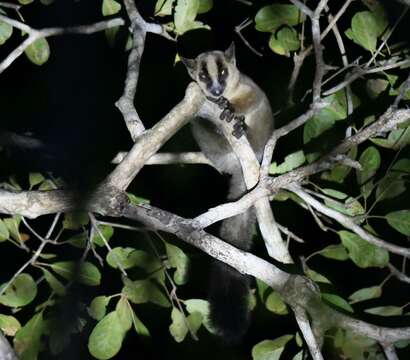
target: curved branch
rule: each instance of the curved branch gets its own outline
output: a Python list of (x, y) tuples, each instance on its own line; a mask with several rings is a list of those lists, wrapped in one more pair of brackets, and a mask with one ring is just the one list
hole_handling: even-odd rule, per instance
[(125, 157), (105, 180), (102, 187), (111, 186), (122, 190), (126, 189), (147, 161), (158, 151), (160, 147), (174, 135), (178, 130), (192, 119), (193, 115), (198, 111), (204, 100), (202, 93), (199, 88), (195, 83), (191, 83), (187, 88), (184, 99), (169, 112), (165, 117), (149, 130), (145, 131), (137, 140), (135, 144)]
[(364, 240), (372, 244), (385, 249), (393, 253), (397, 254), (410, 258), (410, 249), (395, 245), (387, 242), (375, 236), (361, 227), (355, 223), (354, 219), (328, 207), (317, 200), (310, 195), (306, 192), (300, 187), (295, 185), (291, 185), (286, 187), (292, 192), (299, 196), (302, 200), (315, 209), (321, 213), (335, 220), (346, 228), (351, 230), (358, 235)]

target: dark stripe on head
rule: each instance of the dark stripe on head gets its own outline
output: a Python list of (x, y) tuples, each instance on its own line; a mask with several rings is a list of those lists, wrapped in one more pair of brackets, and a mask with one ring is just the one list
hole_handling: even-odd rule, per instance
[(199, 79), (206, 84), (207, 87), (210, 88), (212, 84), (212, 80), (209, 74), (209, 73), (206, 62), (204, 61), (202, 61), (200, 65)]
[(218, 81), (225, 89), (226, 83), (226, 79), (228, 75), (228, 70), (224, 64), (224, 60), (223, 62), (222, 58), (218, 57), (216, 60), (217, 67), (218, 71)]

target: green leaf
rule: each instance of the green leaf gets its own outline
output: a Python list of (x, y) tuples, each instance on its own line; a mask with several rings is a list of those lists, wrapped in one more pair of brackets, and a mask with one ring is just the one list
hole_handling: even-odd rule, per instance
[(351, 31), (346, 34), (351, 40), (368, 50), (372, 52), (376, 51), (377, 37), (381, 35), (387, 26), (387, 22), (385, 18), (378, 13), (373, 12), (369, 11), (362, 11), (364, 12), (359, 12), (354, 15), (351, 22)]
[(187, 31), (192, 30), (197, 28), (206, 27), (200, 22), (195, 20), (199, 10), (199, 0), (177, 0), (177, 4), (175, 8), (174, 19), (175, 29), (177, 34), (181, 35)]
[(371, 79), (367, 80), (366, 85), (367, 92), (371, 98), (375, 99), (376, 98), (383, 92), (386, 90), (389, 85), (388, 81), (384, 79), (376, 78), (378, 79)]
[(128, 199), (130, 200), (131, 204), (135, 205), (148, 204), (150, 203), (150, 200), (142, 197), (137, 196), (131, 193), (129, 193), (127, 192)]
[(314, 281), (317, 282), (319, 282), (331, 284), (331, 281), (324, 276), (317, 272), (311, 269), (307, 269), (306, 271), (306, 275)]
[(149, 338), (150, 334), (149, 331), (143, 323), (136, 315), (132, 308), (131, 309), (132, 320), (133, 322), (134, 328), (138, 335), (144, 336), (148, 336)]
[(124, 279), (124, 286), (122, 292), (130, 301), (136, 304), (144, 303), (149, 301), (161, 306), (165, 307), (169, 307), (170, 303), (168, 299), (158, 288), (154, 283), (149, 280), (138, 280), (132, 281), (128, 279)]
[(321, 189), (322, 192), (327, 195), (339, 200), (346, 200), (348, 197), (348, 195), (344, 193), (334, 189), (330, 189), (324, 188), (326, 189)]
[(172, 322), (169, 328), (170, 333), (173, 337), (175, 341), (179, 343), (183, 341), (185, 338), (189, 330), (187, 326), (185, 317), (181, 312), (181, 311), (174, 307), (172, 310), (171, 315)]
[(399, 349), (402, 349), (410, 345), (410, 340), (399, 340), (394, 343), (394, 346)]
[(175, 0), (157, 0), (155, 7), (155, 16), (165, 16), (172, 15), (172, 10)]
[(188, 312), (188, 313), (192, 314), (196, 313), (200, 313), (202, 317), (202, 322), (205, 328), (211, 333), (216, 334), (216, 329), (213, 328), (210, 322), (209, 316), (210, 312), (210, 305), (208, 301), (201, 299), (188, 299), (190, 300), (185, 300), (184, 303)]
[(255, 27), (258, 31), (265, 32), (271, 32), (277, 29), (283, 25), (294, 26), (300, 23), (304, 20), (303, 14), (299, 11), (297, 7), (293, 5), (281, 4), (276, 4), (263, 7), (258, 11), (255, 17)]
[(110, 297), (106, 296), (96, 296), (92, 301), (90, 305), (87, 309), (88, 314), (93, 318), (96, 320), (101, 320), (106, 314), (106, 309), (109, 303), (110, 299)]
[(118, 262), (124, 269), (128, 269), (137, 266), (143, 268), (150, 262), (150, 255), (144, 251), (129, 247), (124, 248), (120, 247), (116, 247), (109, 252), (107, 256), (107, 261), (110, 266), (114, 268), (118, 268)]
[(202, 314), (204, 318), (208, 316), (209, 315), (210, 307), (209, 303), (207, 300), (199, 299), (188, 299), (190, 300), (185, 300), (184, 303), (189, 314), (190, 313), (198, 312)]
[(4, 44), (11, 36), (13, 31), (13, 27), (10, 25), (2, 21), (0, 21), (0, 45)]
[(113, 15), (117, 13), (121, 10), (121, 4), (114, 0), (103, 0), (102, 8), (102, 12), (103, 16), (108, 16)]
[(399, 211), (391, 212), (386, 215), (387, 222), (396, 230), (401, 233), (407, 236), (410, 236), (410, 210), (401, 210)]
[(45, 329), (45, 325), (41, 312), (33, 316), (23, 327), (18, 330), (14, 339), (14, 346), (20, 360), (36, 360), (40, 351), (42, 348), (41, 337)]
[(92, 331), (88, 343), (88, 348), (91, 355), (98, 359), (104, 360), (105, 359), (109, 359), (115, 356), (121, 348), (125, 333), (122, 326), (116, 311), (108, 313), (102, 320), (100, 320)]
[(41, 268), (42, 271), (44, 275), (45, 279), (50, 286), (53, 291), (57, 294), (61, 296), (64, 296), (66, 292), (66, 290), (64, 286), (52, 273), (47, 270), (43, 268)]
[(403, 310), (401, 307), (393, 306), (379, 306), (381, 307), (377, 307), (366, 309), (365, 312), (376, 315), (383, 316), (399, 316), (403, 314)]
[(329, 258), (335, 260), (343, 261), (348, 259), (349, 257), (347, 253), (345, 248), (340, 244), (338, 245), (331, 245), (326, 247), (319, 252), (319, 254), (327, 258)]
[(333, 294), (326, 293), (322, 293), (322, 299), (336, 306), (337, 307), (353, 313), (354, 312), (352, 307), (350, 306), (348, 302), (341, 297), (337, 295)]
[(95, 230), (94, 233), (92, 240), (93, 243), (100, 247), (105, 246), (105, 244), (103, 239), (100, 235), (100, 231), (104, 237), (104, 239), (108, 242), (113, 235), (114, 234), (114, 230), (112, 226), (106, 225), (98, 225), (99, 231)]
[(376, 190), (376, 197), (379, 201), (396, 197), (405, 191), (406, 189), (404, 180), (402, 180), (405, 175), (410, 175), (410, 159), (404, 159), (399, 160), (394, 164), (390, 170), (380, 182)]
[[(313, 139), (317, 137), (332, 127), (335, 123), (337, 121), (343, 120), (347, 118), (347, 101), (345, 92), (342, 90), (323, 99), (323, 100), (327, 102), (329, 105), (321, 110), (305, 124), (303, 138), (304, 144), (309, 143)], [(360, 104), (360, 100), (355, 96), (353, 96), (353, 108), (355, 108)]]
[(16, 332), (21, 328), (21, 324), (20, 323), (15, 317), (6, 315), (0, 314), (0, 328), (3, 333), (7, 336), (15, 336)]
[(284, 335), (274, 340), (265, 340), (255, 345), (252, 349), (252, 360), (279, 360), (280, 357), (286, 345), (294, 336), (292, 335)]
[(195, 336), (197, 332), (198, 331), (202, 324), (203, 318), (201, 314), (197, 312), (194, 312), (187, 317), (187, 321), (190, 329)]
[(370, 140), (377, 145), (389, 149), (398, 150), (409, 144), (410, 144), (410, 127), (404, 127), (406, 128), (401, 128), (391, 131), (388, 136), (387, 139), (383, 138), (371, 138)]
[(381, 157), (379, 152), (376, 147), (371, 146), (366, 149), (361, 155), (358, 162), (362, 165), (362, 170), (356, 170), (357, 182), (361, 187), (361, 191), (364, 196), (367, 197), (370, 195), (373, 189), (373, 183), (370, 179), (373, 177), (380, 166), (381, 161)]
[(4, 220), (0, 219), (0, 242), (7, 240), (10, 236), (9, 230), (8, 229), (6, 225), (3, 221)]
[(46, 38), (41, 38), (37, 40), (32, 44), (25, 49), (25, 53), (29, 60), (36, 65), (43, 65), (49, 59), (50, 53), (50, 48)]
[(199, 3), (198, 14), (202, 14), (207, 12), (211, 10), (214, 4), (213, 5), (213, 0), (199, 0)]
[[(346, 177), (348, 176), (352, 169), (352, 167), (344, 165), (335, 165), (330, 172), (324, 172), (321, 177), (322, 179), (339, 183), (343, 183)], [(353, 160), (356, 159), (357, 153), (357, 147), (353, 147), (349, 152), (348, 154), (347, 154), (349, 158)]]
[(349, 300), (350, 300), (355, 303), (372, 299), (379, 298), (382, 294), (382, 287), (380, 286), (373, 286), (371, 287), (363, 288), (353, 293), (349, 296)]
[(72, 230), (76, 230), (81, 228), (89, 223), (89, 217), (87, 213), (85, 212), (77, 211), (79, 212), (70, 213), (66, 213), (64, 216), (63, 227), (66, 229)]
[(348, 231), (338, 231), (338, 233), (341, 239), (343, 245), (347, 249), (350, 259), (358, 266), (362, 268), (373, 267), (384, 267), (388, 264), (389, 260), (389, 253), (385, 250), (367, 242), (357, 235)]
[(300, 43), (297, 31), (293, 28), (288, 27), (284, 27), (277, 32), (272, 34), (269, 41), (269, 46), (274, 53), (288, 57), (290, 56), (290, 52), (298, 50), (300, 46)]
[(37, 173), (30, 173), (29, 175), (29, 179), (30, 189), (31, 189), (35, 186), (42, 183), (45, 179), (43, 175), (41, 173), (35, 172)]
[(271, 164), (269, 171), (270, 174), (282, 174), (292, 170), (302, 165), (306, 160), (304, 153), (301, 149), (300, 151), (295, 152), (290, 154), (286, 156), (284, 162), (279, 165), (275, 162)]
[(7, 218), (3, 219), (3, 222), (7, 228), (13, 239), (14, 239), (19, 242), (22, 242), (22, 240), (19, 229), (21, 218), (19, 215), (17, 215), (10, 218)]
[(336, 348), (338, 348), (345, 358), (355, 360), (379, 360), (384, 359), (384, 357), (380, 358), (380, 354), (378, 351), (378, 347), (375, 341), (366, 337), (357, 334), (349, 331), (338, 329), (335, 338), (334, 343)]
[[(37, 294), (37, 284), (29, 274), (23, 273), (18, 275), (10, 285), (0, 297), (0, 303), (6, 306), (13, 307), (21, 307), (27, 305), (33, 301)], [(0, 291), (5, 287), (7, 283), (5, 283), (0, 286)]]
[(96, 286), (100, 284), (101, 280), (101, 274), (97, 267), (93, 264), (89, 262), (84, 262), (80, 264), (72, 261), (66, 261), (62, 262), (58, 262), (50, 265), (53, 270), (58, 274), (64, 278), (68, 280), (75, 280), (85, 285), (92, 286)]
[(261, 301), (264, 302), (265, 302), (265, 294), (267, 289), (270, 289), (270, 287), (264, 282), (258, 279), (256, 279), (257, 290)]
[(149, 291), (150, 285), (148, 285), (148, 280), (138, 280), (132, 281), (128, 279), (124, 279), (124, 286), (122, 290), (122, 294), (123, 294), (132, 302), (136, 304), (144, 303), (149, 301), (150, 297)]
[(72, 236), (70, 238), (66, 240), (70, 245), (80, 248), (84, 248), (83, 249), (87, 246), (88, 238), (88, 232), (86, 231), (83, 232)]
[(176, 268), (174, 275), (174, 281), (179, 285), (185, 284), (187, 280), (187, 276), (189, 264), (189, 259), (181, 249), (173, 245), (166, 243), (165, 245), (167, 254), (169, 261), (171, 267)]
[(326, 108), (321, 110), (314, 116), (309, 120), (307, 122), (304, 126), (303, 139), (304, 144), (308, 143), (313, 139), (317, 137), (330, 128), (334, 125), (336, 120), (333, 112)]
[(365, 212), (365, 210), (361, 204), (357, 199), (350, 197), (346, 199), (344, 203), (331, 199), (325, 199), (325, 204), (329, 207), (336, 210), (337, 211), (350, 216), (355, 217), (353, 216), (363, 215)]
[(274, 291), (268, 297), (265, 304), (267, 309), (276, 314), (280, 315), (284, 315), (288, 314), (288, 310), (286, 305), (279, 294), (278, 293)]
[(124, 331), (125, 332), (126, 332), (131, 329), (133, 322), (133, 320), (130, 306), (127, 299), (126, 298), (121, 296), (121, 297), (116, 306), (116, 311), (121, 325)]

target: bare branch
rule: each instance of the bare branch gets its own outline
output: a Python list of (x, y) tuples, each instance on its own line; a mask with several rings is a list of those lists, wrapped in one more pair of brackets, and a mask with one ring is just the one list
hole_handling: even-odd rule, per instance
[(191, 83), (187, 89), (184, 99), (177, 105), (160, 121), (152, 128), (144, 132), (138, 139), (127, 155), (106, 179), (103, 186), (108, 185), (122, 190), (126, 189), (144, 165), (159, 149), (163, 144), (167, 141), (183, 126), (190, 120), (199, 109), (205, 99), (196, 83)]
[(200, 249), (212, 257), (229, 265), (242, 273), (256, 277), (274, 288), (292, 308), (299, 307), (307, 312), (313, 319), (324, 319), (317, 325), (324, 329), (336, 326), (350, 330), (358, 334), (369, 337), (378, 341), (392, 342), (410, 338), (410, 327), (394, 328), (388, 328), (374, 325), (342, 314), (322, 303), (315, 287), (310, 280), (302, 276), (288, 274), (271, 264), (251, 254), (238, 249), (198, 228), (194, 220), (186, 219), (157, 208), (148, 205), (140, 206), (127, 205), (122, 216), (139, 221), (150, 228), (174, 234), (182, 240)]
[(28, 47), (38, 39), (69, 33), (82, 34), (90, 34), (114, 27), (124, 25), (124, 21), (120, 18), (116, 18), (88, 25), (83, 25), (65, 28), (46, 28), (39, 30), (34, 29), (23, 23), (0, 14), (0, 20), (29, 34), (29, 36), (16, 48), (0, 63), (0, 74), (12, 64), (25, 50)]
[[(264, 197), (257, 200), (254, 204), (255, 210), (257, 217), (259, 228), (270, 256), (281, 262), (287, 263), (291, 263), (292, 259), (277, 227), (268, 198)], [(260, 166), (258, 160), (247, 139), (246, 136), (242, 136), (238, 139), (232, 135), (232, 125), (226, 122), (222, 122), (218, 120), (212, 120), (220, 130), (231, 146), (241, 165), (245, 183), (247, 188), (251, 189), (258, 183), (260, 174)], [(214, 119), (218, 119), (218, 115), (220, 111), (217, 106), (209, 101), (205, 101), (199, 113), (199, 117), (202, 113), (207, 115), (207, 118)]]
[[(158, 165), (181, 164), (204, 164), (212, 166), (214, 165), (200, 152), (193, 152), (171, 153), (167, 153), (163, 152), (161, 153), (155, 153), (152, 157), (148, 159), (145, 165)], [(112, 161), (112, 163), (117, 164), (123, 160), (127, 154), (126, 152), (119, 152)]]
[(0, 360), (19, 360), (19, 359), (13, 348), (11, 346), (4, 335), (0, 329)]
[(293, 307), (294, 314), (300, 329), (308, 346), (311, 355), (314, 360), (324, 360), (322, 353), (321, 355), (320, 345), (317, 340), (313, 332), (307, 315), (304, 309), (297, 307)]
[(317, 200), (310, 195), (301, 188), (295, 185), (291, 185), (287, 188), (300, 197), (304, 201), (308, 204), (313, 208), (325, 215), (335, 220), (346, 228), (351, 230), (358, 235), (364, 240), (372, 244), (385, 249), (393, 253), (401, 255), (406, 257), (410, 257), (410, 249), (395, 245), (387, 242), (375, 236), (358, 225), (356, 223), (353, 218), (343, 214), (339, 212), (328, 207)]
[(13, 215), (18, 214), (28, 218), (35, 218), (42, 215), (71, 211), (74, 210), (75, 206), (73, 200), (73, 194), (67, 191), (62, 190), (42, 191), (31, 191), (13, 192), (2, 190), (0, 190), (0, 213)]
[(145, 45), (146, 32), (151, 32), (170, 38), (163, 27), (159, 24), (149, 23), (144, 20), (140, 14), (133, 0), (124, 0), (124, 4), (131, 23), (132, 39), (133, 45), (128, 58), (128, 68), (124, 86), (124, 90), (122, 95), (116, 103), (116, 105), (121, 112), (124, 118), (127, 127), (134, 142), (138, 136), (145, 130), (145, 128), (138, 114), (134, 105), (134, 101), (139, 75), (140, 64)]
[(252, 24), (253, 21), (250, 19), (245, 19), (243, 22), (235, 27), (235, 31), (247, 47), (258, 56), (261, 57), (264, 55), (258, 51), (248, 42), (244, 36), (243, 37), (242, 30), (244, 29), (251, 24)]
[(410, 64), (410, 59), (406, 59), (401, 61), (386, 61), (384, 64), (367, 69), (358, 68), (353, 71), (346, 79), (337, 85), (336, 85), (330, 89), (323, 92), (323, 96), (327, 96), (337, 92), (342, 89), (349, 85), (356, 80), (361, 77), (368, 74), (378, 73), (384, 71), (400, 67), (404, 67)]
[(388, 344), (382, 343), (382, 346), (387, 359), (388, 360), (399, 360), (399, 359), (395, 350), (395, 348), (393, 344)]
[(404, 282), (410, 284), (410, 277), (405, 274), (404, 273), (400, 271), (395, 267), (391, 264), (388, 264), (388, 267), (392, 274), (399, 279), (399, 280)]

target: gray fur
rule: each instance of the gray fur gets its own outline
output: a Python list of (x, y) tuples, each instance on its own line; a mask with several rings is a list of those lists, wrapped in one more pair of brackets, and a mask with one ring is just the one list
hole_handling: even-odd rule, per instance
[[(244, 115), (246, 126), (246, 135), (259, 161), (261, 161), (265, 145), (273, 130), (273, 117), (269, 102), (262, 90), (248, 77), (240, 73), (236, 66), (236, 62), (233, 44), (226, 52), (214, 51), (202, 53), (195, 59), (182, 59), (192, 79), (196, 81), (206, 96), (214, 98), (221, 96), (227, 99), (234, 110), (235, 114)], [(210, 316), (212, 325), (216, 328), (219, 334), (229, 341), (237, 341), (244, 335), (249, 324), (248, 298), (249, 292), (249, 277), (240, 274), (225, 264), (216, 262), (212, 269), (209, 297), (211, 308)], [(197, 118), (192, 123), (193, 134), (202, 152), (214, 165), (218, 171), (230, 176), (229, 185), (228, 200), (233, 201), (243, 196), (247, 192), (240, 162), (227, 140), (216, 125), (223, 120), (208, 118)], [(252, 207), (243, 213), (226, 219), (222, 222), (220, 230), (220, 238), (245, 251), (251, 250), (253, 231), (256, 218)]]

